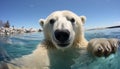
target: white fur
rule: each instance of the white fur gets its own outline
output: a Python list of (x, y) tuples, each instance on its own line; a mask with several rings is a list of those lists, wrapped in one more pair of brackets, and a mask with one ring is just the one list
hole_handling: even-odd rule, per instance
[[(43, 28), (43, 32), (45, 37), (44, 41), (40, 44), (39, 43), (38, 47), (32, 54), (24, 56), (20, 58), (15, 59), (10, 62), (13, 64), (8, 63), (8, 67), (11, 69), (48, 69), (53, 68), (58, 69), (60, 67), (65, 67), (66, 69), (70, 69), (71, 65), (74, 64), (74, 60), (72, 59), (76, 59), (82, 52), (80, 52), (82, 51), (80, 50), (85, 48), (84, 52), (85, 50), (86, 52), (87, 43), (86, 39), (84, 37), (83, 25), (85, 21), (84, 17), (80, 17), (73, 13), (69, 11), (65, 11), (67, 10), (63, 11), (58, 11), (54, 12), (47, 17), (46, 19), (42, 19), (40, 20), (40, 24)], [(54, 31), (57, 29), (67, 29), (70, 33), (70, 38), (69, 36), (70, 42), (70, 44), (66, 47), (61, 47), (57, 45), (55, 40), (56, 40), (54, 36)], [(51, 19), (54, 18), (56, 20), (53, 26), (49, 23), (50, 18)], [(65, 18), (74, 18), (75, 20), (76, 21), (72, 24), (68, 19)], [(59, 65), (57, 68), (56, 65), (57, 65), (59, 64)]]

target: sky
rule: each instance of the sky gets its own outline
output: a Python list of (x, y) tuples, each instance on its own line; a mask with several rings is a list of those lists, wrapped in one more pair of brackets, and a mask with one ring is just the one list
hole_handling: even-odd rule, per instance
[(23, 25), (26, 28), (32, 28), (30, 27), (37, 28), (41, 28), (39, 24), (39, 19), (44, 18), (44, 19), (50, 14), (55, 11), (60, 10), (69, 10), (75, 13), (80, 16), (82, 15), (86, 16), (87, 19), (85, 24), (84, 26), (89, 29), (90, 28), (102, 27), (116, 25), (120, 25), (120, 0), (0, 0), (0, 20), (4, 21), (2, 22), (7, 22), (5, 21), (9, 20), (10, 24), (15, 26), (16, 27), (21, 28)]

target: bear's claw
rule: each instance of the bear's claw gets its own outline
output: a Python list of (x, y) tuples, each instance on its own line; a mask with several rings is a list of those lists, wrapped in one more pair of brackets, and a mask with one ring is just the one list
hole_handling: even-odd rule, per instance
[(110, 54), (115, 53), (116, 53), (117, 50), (120, 44), (120, 41), (117, 39), (113, 38), (109, 39), (101, 38), (97, 38), (90, 40), (90, 42), (88, 44), (88, 52), (91, 53), (95, 56), (100, 57), (105, 56), (103, 57), (108, 57)]

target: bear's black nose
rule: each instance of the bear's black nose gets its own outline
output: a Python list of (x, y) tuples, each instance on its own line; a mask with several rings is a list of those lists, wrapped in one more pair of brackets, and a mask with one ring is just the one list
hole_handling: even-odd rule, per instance
[(54, 34), (55, 34), (55, 38), (61, 43), (64, 43), (69, 39), (70, 33), (68, 30), (56, 30)]

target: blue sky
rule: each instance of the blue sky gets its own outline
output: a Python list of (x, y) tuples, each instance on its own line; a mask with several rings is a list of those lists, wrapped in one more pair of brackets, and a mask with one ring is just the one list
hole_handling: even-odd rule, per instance
[(59, 10), (70, 10), (74, 12), (79, 15), (85, 15), (87, 18), (86, 25), (85, 23), (85, 28), (101, 27), (106, 26), (116, 25), (120, 25), (120, 0), (0, 0), (0, 20), (5, 21), (9, 20), (10, 24), (15, 26), (16, 27), (20, 27), (24, 26), (26, 28), (34, 27), (35, 28), (40, 28), (40, 26), (38, 22), (40, 18), (45, 18), (51, 13), (54, 11)]

